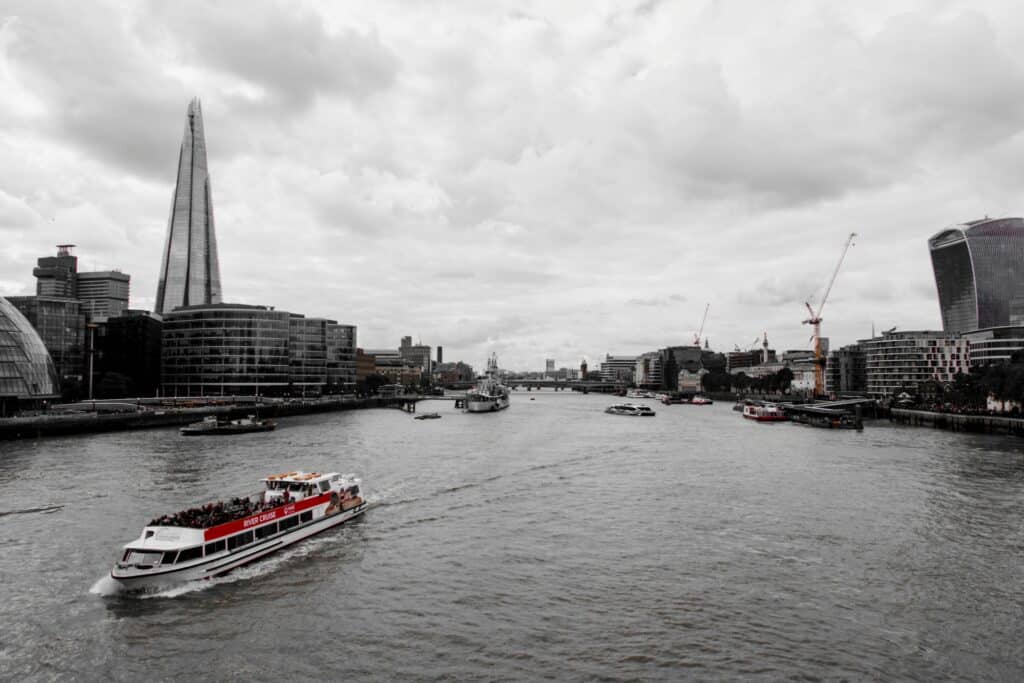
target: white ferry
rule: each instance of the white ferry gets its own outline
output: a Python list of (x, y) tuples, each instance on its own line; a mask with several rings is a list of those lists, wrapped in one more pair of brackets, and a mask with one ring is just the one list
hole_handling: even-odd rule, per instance
[(121, 555), (111, 572), (111, 577), (129, 590), (153, 587), (217, 576), (259, 559), (301, 540), (341, 524), (363, 513), (367, 507), (361, 491), (361, 480), (351, 475), (296, 471), (264, 477), (265, 489), (257, 495), (204, 505), (154, 519), (143, 530), (139, 538), (125, 545)]
[(472, 413), (494, 412), (510, 407), (510, 393), (508, 387), (502, 384), (498, 376), (498, 368), (496, 355), (492, 354), (488, 361), (486, 374), (473, 389), (466, 393), (466, 411)]
[(605, 412), (612, 414), (634, 416), (655, 416), (656, 412), (647, 405), (627, 403), (614, 404), (606, 408)]
[(774, 404), (765, 404), (761, 405), (755, 404), (745, 404), (743, 408), (743, 417), (760, 422), (769, 422), (786, 421), (790, 419), (781, 408)]

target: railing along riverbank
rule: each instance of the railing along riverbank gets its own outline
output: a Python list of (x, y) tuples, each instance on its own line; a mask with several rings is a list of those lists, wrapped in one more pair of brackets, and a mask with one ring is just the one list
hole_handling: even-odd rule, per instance
[(1010, 434), (1024, 436), (1024, 419), (990, 415), (975, 414), (944, 413), (900, 408), (892, 408), (890, 412), (891, 421), (903, 424), (926, 426), (957, 431)]
[(420, 397), (365, 397), (345, 396), (337, 398), (306, 400), (270, 401), (240, 405), (219, 405), (192, 407), (148, 406), (125, 412), (66, 412), (0, 419), (0, 440), (81, 434), (88, 433), (183, 426), (212, 415), (225, 420), (256, 414), (261, 418), (267, 418), (335, 411), (396, 406)]

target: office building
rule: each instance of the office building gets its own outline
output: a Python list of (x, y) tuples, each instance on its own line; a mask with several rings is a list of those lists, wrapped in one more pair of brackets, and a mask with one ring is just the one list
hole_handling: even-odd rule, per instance
[(208, 170), (203, 121), (199, 99), (195, 98), (188, 106), (185, 129), (179, 155), (178, 169), (165, 244), (163, 248), (155, 307), (155, 312), (162, 315), (180, 306), (217, 304), (221, 301), (221, 285), (215, 233), (211, 188)]
[(703, 366), (703, 357), (704, 353), (700, 346), (696, 345), (688, 346), (673, 346), (664, 348), (659, 351), (661, 362), (661, 371), (663, 379), (662, 388), (671, 391), (675, 391), (679, 389), (678, 381), (680, 372), (697, 373)]
[(71, 250), (75, 245), (65, 244), (58, 246), (57, 256), (42, 257), (37, 260), (37, 267), (33, 269), (33, 275), (37, 278), (36, 291), (37, 296), (69, 298), (75, 298), (76, 294), (77, 257), (72, 254)]
[(636, 359), (633, 382), (638, 387), (653, 389), (660, 389), (663, 383), (662, 364), (661, 353), (656, 351), (642, 354)]
[(905, 391), (913, 393), (922, 382), (932, 380), (942, 383), (952, 382), (957, 373), (967, 373), (969, 369), (969, 343), (957, 336), (937, 331), (887, 331), (879, 337), (857, 342), (865, 354), (866, 393), (870, 396), (879, 397), (893, 396)]
[(632, 383), (637, 359), (637, 356), (614, 356), (607, 354), (605, 359), (600, 366), (600, 372), (602, 381), (626, 384)]
[(398, 350), (399, 356), (405, 361), (425, 372), (430, 372), (431, 368), (431, 347), (427, 345), (417, 344), (412, 344), (412, 339), (409, 335), (401, 338), (401, 344)]
[(555, 371), (555, 359), (546, 359), (545, 364), (545, 372), (547, 376), (552, 376)]
[(0, 296), (0, 416), (12, 415), (22, 404), (34, 405), (57, 398), (60, 394), (60, 387), (54, 364), (39, 335), (21, 312), (7, 300)]
[(825, 394), (837, 396), (850, 393), (857, 394), (865, 392), (867, 387), (866, 370), (866, 360), (864, 349), (858, 344), (851, 344), (830, 352), (827, 358), (825, 377)]
[(50, 354), (63, 389), (69, 391), (82, 381), (85, 373), (86, 345), (86, 317), (82, 311), (81, 302), (76, 299), (42, 296), (22, 296), (18, 297), (8, 297), (8, 301), (20, 311), (36, 331)]
[(88, 320), (95, 322), (103, 322), (112, 317), (118, 316), (128, 309), (129, 298), (130, 276), (118, 271), (99, 271), (77, 273), (76, 280), (77, 297), (82, 303), (82, 309)]
[(147, 311), (130, 309), (98, 326), (95, 331), (96, 352), (94, 361), (95, 387), (94, 395), (98, 398), (157, 395), (160, 388), (162, 333), (163, 320)]
[(1024, 240), (1024, 218), (989, 219), (985, 218), (950, 227), (928, 239), (944, 331), (948, 333), (959, 333), (973, 330), (1024, 324)]
[(965, 333), (961, 336), (968, 343), (971, 367), (977, 367), (1010, 362), (1015, 353), (1024, 352), (1024, 326), (1008, 326), (975, 330)]

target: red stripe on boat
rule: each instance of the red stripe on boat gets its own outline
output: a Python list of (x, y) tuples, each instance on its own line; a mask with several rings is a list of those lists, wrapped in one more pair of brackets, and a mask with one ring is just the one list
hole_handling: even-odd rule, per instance
[(285, 504), (251, 516), (229, 522), (213, 527), (204, 530), (204, 541), (210, 541), (270, 522), (314, 507), (330, 500), (330, 494), (321, 494), (316, 496), (305, 498), (294, 503)]

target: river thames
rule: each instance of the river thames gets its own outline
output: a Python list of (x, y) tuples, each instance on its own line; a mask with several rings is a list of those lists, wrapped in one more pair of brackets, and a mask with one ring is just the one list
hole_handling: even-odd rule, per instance
[[(741, 679), (1022, 680), (1024, 667), (1024, 440), (869, 423), (863, 432), (747, 422), (729, 406), (655, 406), (657, 417), (641, 419), (602, 413), (613, 398), (597, 395), (516, 392), (509, 410), (489, 415), (462, 414), (449, 402), (422, 402), (420, 411), (439, 410), (444, 419), (417, 421), (395, 409), (364, 410), (284, 418), (273, 433), (189, 439), (170, 429), (0, 443), (2, 601), (0, 605), (0, 678), (91, 680), (344, 680), (622, 680)], [(106, 577), (120, 550), (155, 515), (257, 489), (259, 477), (296, 468), (359, 473), (373, 507), (360, 519), (222, 578), (146, 595), (121, 595)]]

